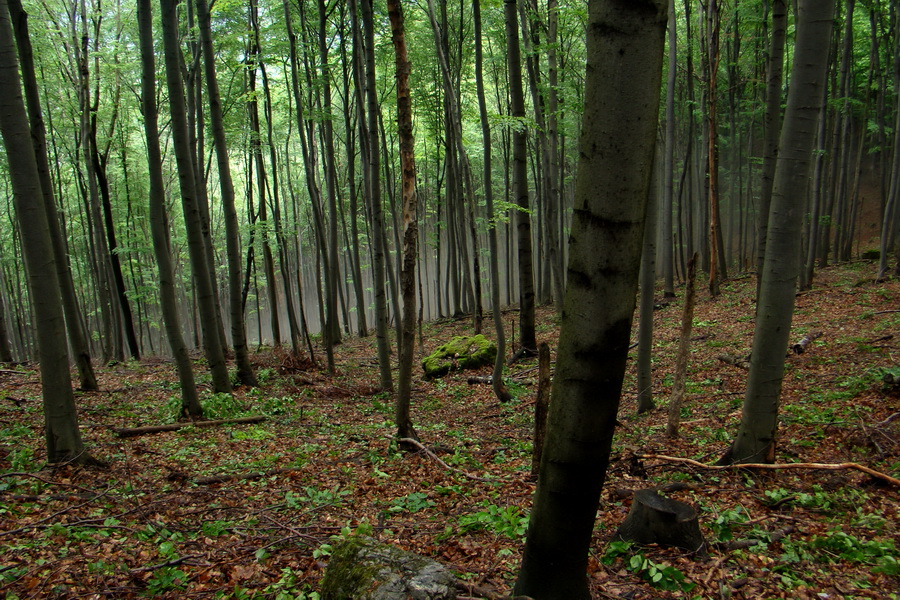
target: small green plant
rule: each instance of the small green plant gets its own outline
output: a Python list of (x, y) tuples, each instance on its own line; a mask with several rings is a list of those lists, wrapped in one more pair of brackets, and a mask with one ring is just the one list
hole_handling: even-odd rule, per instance
[(295, 509), (307, 508), (311, 505), (316, 506), (340, 505), (343, 501), (343, 497), (349, 494), (349, 490), (341, 490), (336, 486), (331, 489), (319, 489), (311, 486), (307, 486), (302, 489), (302, 493), (296, 493), (292, 491), (285, 492), (285, 504), (288, 508)]
[(226, 393), (213, 393), (203, 399), (202, 403), (205, 417), (209, 419), (227, 419), (247, 416), (247, 409), (233, 395)]
[(388, 512), (395, 513), (404, 512), (415, 513), (435, 506), (435, 502), (429, 499), (427, 494), (423, 492), (414, 492), (405, 496), (395, 499), (387, 510)]
[(873, 571), (895, 576), (900, 574), (900, 564), (897, 559), (898, 551), (892, 540), (874, 540), (866, 541), (840, 530), (830, 532), (825, 536), (818, 536), (813, 539), (812, 546), (823, 551), (821, 555), (824, 560), (831, 562), (840, 559), (874, 566)]
[(522, 513), (519, 507), (512, 505), (502, 507), (492, 504), (486, 504), (484, 510), (459, 517), (458, 524), (462, 531), (466, 532), (479, 531), (490, 531), (507, 537), (511, 539), (523, 538), (527, 530), (529, 516)]
[(186, 573), (180, 569), (172, 567), (162, 567), (154, 572), (154, 574), (147, 582), (147, 589), (148, 595), (155, 596), (167, 591), (184, 588), (188, 578)]
[(696, 585), (686, 579), (684, 573), (674, 567), (653, 561), (640, 552), (634, 553), (631, 542), (618, 540), (610, 542), (601, 560), (603, 564), (612, 565), (619, 559), (623, 560), (628, 571), (636, 574), (656, 588), (672, 591), (690, 592)]

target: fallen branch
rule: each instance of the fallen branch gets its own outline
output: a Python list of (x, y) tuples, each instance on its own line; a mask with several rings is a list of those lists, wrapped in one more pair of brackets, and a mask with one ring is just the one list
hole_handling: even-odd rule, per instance
[(745, 370), (749, 370), (750, 366), (749, 358), (744, 358), (729, 354), (724, 353), (717, 356), (718, 360)]
[(165, 567), (179, 565), (189, 560), (203, 557), (203, 554), (193, 554), (173, 559), (165, 562), (143, 567), (133, 569), (129, 572), (133, 575), (146, 572), (151, 572)]
[(134, 437), (149, 434), (174, 431), (188, 427), (209, 427), (227, 424), (244, 424), (257, 423), (265, 420), (266, 416), (254, 416), (242, 418), (200, 421), (185, 422), (166, 425), (131, 428), (114, 428), (113, 431), (120, 437)]
[(492, 481), (469, 473), (463, 470), (451, 466), (441, 459), (429, 449), (418, 441), (412, 438), (399, 438), (399, 442), (413, 445), (433, 459), (446, 469), (464, 476), (470, 479), (483, 482), (489, 482)]
[(776, 470), (799, 469), (843, 470), (848, 469), (858, 470), (892, 485), (900, 488), (900, 480), (860, 464), (854, 463), (777, 463), (770, 464), (762, 463), (750, 463), (727, 465), (708, 465), (692, 459), (653, 454), (635, 454), (637, 458), (647, 460), (653, 459), (690, 465), (699, 468), (710, 470), (751, 469)]
[(798, 355), (802, 354), (806, 351), (806, 347), (812, 343), (816, 339), (822, 336), (822, 332), (818, 331), (813, 331), (808, 333), (798, 342), (791, 346), (791, 351)]
[(195, 478), (193, 482), (198, 485), (209, 485), (241, 480), (250, 480), (268, 477), (281, 474), (297, 471), (299, 469), (283, 468), (279, 468), (261, 472), (252, 472), (237, 474), (227, 474)]
[(768, 539), (748, 539), (734, 540), (719, 544), (727, 550), (734, 550), (751, 548), (757, 545), (766, 543), (777, 542), (794, 531), (794, 526), (786, 526), (786, 527), (769, 533)]

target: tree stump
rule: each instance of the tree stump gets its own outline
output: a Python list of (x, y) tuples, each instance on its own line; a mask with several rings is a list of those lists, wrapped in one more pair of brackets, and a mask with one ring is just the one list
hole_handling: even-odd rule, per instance
[(616, 532), (616, 537), (642, 545), (657, 544), (661, 546), (673, 546), (685, 549), (695, 553), (702, 557), (707, 557), (706, 542), (700, 530), (697, 512), (691, 505), (661, 496), (654, 490), (640, 490), (634, 493), (634, 500), (629, 514)]

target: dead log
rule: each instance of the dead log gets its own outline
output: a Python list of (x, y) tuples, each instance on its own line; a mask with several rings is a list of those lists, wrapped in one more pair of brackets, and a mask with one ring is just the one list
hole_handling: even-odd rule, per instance
[(724, 353), (717, 356), (718, 360), (745, 370), (749, 370), (750, 364), (749, 356), (745, 357), (740, 357), (730, 354)]
[(288, 468), (278, 468), (266, 471), (252, 472), (233, 474), (227, 474), (203, 477), (196, 478), (192, 481), (198, 485), (209, 485), (233, 481), (258, 479), (286, 473), (298, 471), (298, 469)]
[(227, 424), (246, 424), (257, 423), (265, 420), (266, 416), (252, 416), (241, 418), (214, 420), (185, 422), (156, 426), (149, 426), (133, 428), (113, 428), (114, 433), (120, 437), (133, 437), (155, 433), (175, 431), (187, 427), (209, 427)]
[(659, 495), (655, 490), (646, 489), (636, 491), (630, 512), (615, 534), (617, 538), (634, 542), (640, 545), (658, 544), (662, 546), (675, 546), (697, 554), (702, 557), (707, 556), (706, 543), (700, 530), (697, 512), (691, 505)]
[(791, 351), (798, 355), (803, 354), (808, 346), (816, 339), (822, 336), (822, 332), (818, 331), (813, 331), (808, 333), (798, 342), (791, 346)]

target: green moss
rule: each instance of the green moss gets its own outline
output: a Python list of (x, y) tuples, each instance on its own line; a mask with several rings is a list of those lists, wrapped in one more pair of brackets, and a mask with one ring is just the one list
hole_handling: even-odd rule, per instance
[(491, 364), (496, 360), (497, 346), (480, 334), (475, 336), (461, 336), (455, 337), (438, 348), (434, 353), (423, 360), (422, 365), (427, 377), (432, 378), (440, 377), (454, 370), (472, 369)]
[(322, 580), (320, 592), (322, 600), (348, 600), (359, 597), (364, 590), (363, 586), (370, 587), (378, 580), (378, 568), (370, 563), (359, 559), (360, 555), (372, 543), (371, 539), (359, 536), (352, 536), (347, 538), (337, 547), (332, 555)]

